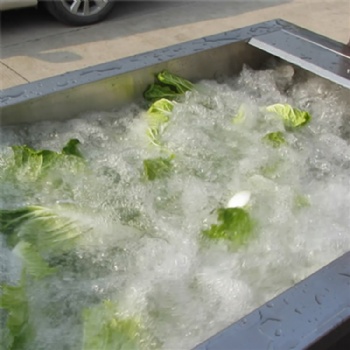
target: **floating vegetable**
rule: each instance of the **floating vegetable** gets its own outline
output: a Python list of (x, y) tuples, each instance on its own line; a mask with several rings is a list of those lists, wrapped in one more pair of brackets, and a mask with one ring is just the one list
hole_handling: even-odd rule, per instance
[(193, 90), (194, 86), (191, 82), (183, 78), (164, 70), (156, 75), (158, 82), (151, 84), (144, 93), (144, 98), (149, 101), (153, 101), (164, 98), (171, 99), (177, 98), (183, 94), (187, 91)]
[(144, 173), (147, 179), (151, 181), (155, 180), (156, 179), (160, 179), (166, 177), (170, 175), (173, 167), (172, 161), (174, 157), (175, 156), (171, 156), (167, 158), (161, 157), (148, 159), (144, 160), (143, 165), (144, 163)]
[(234, 208), (220, 208), (217, 210), (218, 216), (217, 220), (221, 224), (215, 224), (211, 225), (210, 229), (202, 231), (203, 236), (212, 240), (227, 240), (232, 242), (240, 246), (247, 242), (247, 241), (251, 236), (253, 232), (254, 226), (254, 222), (247, 211), (241, 208), (236, 207)]
[(286, 141), (283, 132), (277, 131), (279, 132), (273, 132), (269, 133), (263, 137), (263, 141), (265, 141), (272, 145), (272, 147), (277, 148), (284, 144), (286, 144)]
[(303, 126), (307, 124), (311, 121), (311, 116), (308, 112), (297, 109), (288, 104), (274, 104), (266, 107), (266, 111), (274, 113), (283, 119), (285, 126), (288, 127), (295, 128)]

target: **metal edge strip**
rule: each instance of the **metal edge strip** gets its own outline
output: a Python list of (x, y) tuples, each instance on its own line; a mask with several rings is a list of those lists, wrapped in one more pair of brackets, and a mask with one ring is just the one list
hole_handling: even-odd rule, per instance
[(338, 49), (334, 48), (339, 44), (335, 42), (330, 45), (326, 46), (318, 41), (313, 41), (309, 36), (296, 35), (292, 32), (283, 30), (276, 33), (271, 33), (251, 38), (249, 44), (273, 55), (281, 58), (302, 68), (318, 75), (346, 88), (350, 89), (350, 55), (345, 54), (350, 50), (344, 45), (340, 45)]

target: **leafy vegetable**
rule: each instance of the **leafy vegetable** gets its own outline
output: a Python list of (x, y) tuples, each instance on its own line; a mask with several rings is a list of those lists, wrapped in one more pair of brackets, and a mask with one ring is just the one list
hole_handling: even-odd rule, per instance
[(1, 339), (1, 343), (8, 349), (25, 349), (28, 340), (33, 337), (33, 330), (28, 321), (29, 315), (29, 310), (26, 292), (26, 286), (25, 275), (23, 272), (20, 284), (17, 286), (5, 285), (1, 285), (0, 308), (7, 311), (7, 320), (6, 322), (8, 333), (4, 333), (5, 337)]
[(11, 146), (14, 154), (14, 165), (12, 171), (15, 176), (20, 176), (21, 180), (30, 181), (34, 181), (47, 174), (47, 172), (56, 166), (61, 167), (67, 163), (72, 170), (71, 163), (74, 159), (75, 168), (78, 169), (83, 163), (83, 158), (77, 147), (80, 142), (76, 139), (72, 139), (63, 147), (62, 152), (57, 152), (49, 150), (36, 150), (27, 146)]
[(72, 139), (68, 141), (68, 143), (63, 147), (62, 152), (62, 154), (71, 155), (79, 157), (83, 159), (84, 158), (79, 150), (77, 146), (81, 143), (80, 142), (78, 139)]
[(186, 91), (190, 91), (193, 90), (194, 86), (191, 82), (183, 78), (171, 73), (166, 70), (165, 70), (157, 74), (157, 76), (158, 80), (164, 84), (167, 85), (174, 87), (177, 93), (182, 94), (186, 92)]
[(35, 330), (31, 325), (29, 321), (29, 306), (26, 291), (26, 286), (29, 282), (28, 277), (34, 277), (30, 282), (34, 284), (35, 280), (44, 278), (56, 272), (58, 270), (50, 266), (46, 260), (72, 250), (76, 241), (82, 233), (87, 232), (76, 224), (75, 220), (65, 215), (63, 208), (58, 207), (51, 209), (39, 206), (28, 206), (28, 207), (12, 210), (0, 210), (0, 231), (7, 236), (9, 246), (14, 247), (13, 253), (20, 257), (23, 263), (22, 274), (22, 278), (18, 286), (1, 285), (0, 308), (7, 311), (7, 327), (0, 335), (5, 339), (6, 349), (11, 350), (26, 349), (29, 342), (32, 342), (35, 335)]
[(283, 160), (279, 159), (275, 161), (262, 167), (261, 168), (261, 174), (266, 177), (269, 178), (275, 178), (279, 176), (279, 171), (283, 162)]
[(144, 166), (144, 173), (147, 179), (151, 181), (169, 176), (173, 167), (172, 160), (175, 156), (171, 156), (167, 158), (165, 158), (161, 157), (148, 159), (144, 160), (143, 164)]
[(311, 116), (308, 112), (304, 111), (294, 108), (288, 104), (275, 104), (267, 107), (266, 108), (267, 111), (270, 112), (277, 114), (280, 118), (282, 118), (286, 126), (286, 127), (290, 127), (294, 128), (303, 126), (310, 122), (311, 118)]
[(263, 137), (263, 140), (268, 142), (269, 143), (275, 148), (277, 148), (286, 143), (286, 141), (282, 132), (278, 131), (279, 132), (273, 132), (269, 133)]
[(174, 107), (174, 103), (166, 99), (162, 99), (153, 103), (147, 112), (147, 116), (149, 127), (147, 133), (151, 141), (155, 145), (160, 146), (161, 144), (160, 136), (165, 127), (166, 124), (169, 120), (171, 114)]
[(29, 243), (24, 241), (20, 241), (15, 247), (13, 251), (17, 255), (21, 258), (24, 264), (24, 268), (25, 272), (35, 278), (40, 279), (53, 274), (56, 270), (48, 265), (48, 264), (42, 257), (38, 252), (35, 247)]
[(311, 206), (309, 198), (305, 195), (299, 195), (301, 194), (297, 195), (296, 195), (294, 199), (294, 205), (296, 209), (300, 209), (303, 208)]
[(9, 245), (13, 247), (21, 241), (27, 242), (36, 247), (41, 255), (52, 254), (73, 249), (75, 241), (87, 230), (82, 228), (72, 219), (66, 213), (62, 214), (59, 212), (63, 209), (58, 206), (53, 209), (40, 206), (29, 206), (24, 208), (12, 210), (0, 210), (0, 231), (7, 235)]
[(23, 223), (28, 220), (31, 214), (31, 207), (26, 207), (24, 208), (17, 209), (11, 210), (0, 210), (0, 232), (5, 233), (3, 234), (9, 235), (13, 233), (16, 229), (18, 227)]
[(244, 121), (246, 117), (245, 105), (241, 105), (239, 108), (237, 113), (233, 118), (232, 122), (235, 124), (242, 124)]
[(83, 330), (84, 334), (83, 345), (83, 350), (125, 350), (150, 349), (154, 348), (155, 342), (144, 330), (139, 319), (135, 318), (121, 318), (116, 316), (117, 308), (111, 301), (104, 301), (102, 304), (83, 310)]
[(151, 84), (144, 93), (144, 98), (149, 101), (153, 101), (165, 98), (169, 99), (173, 99), (183, 94), (187, 91), (193, 90), (194, 86), (191, 82), (187, 80), (169, 72), (165, 70), (157, 74), (157, 78), (158, 82)]
[(172, 99), (182, 94), (180, 94), (170, 87), (168, 86), (160, 85), (159, 83), (155, 83), (150, 85), (144, 93), (144, 98), (149, 101), (153, 101), (164, 98), (171, 99)]
[[(41, 173), (43, 167), (44, 161), (42, 152), (38, 152), (30, 147), (24, 146), (13, 146), (12, 148), (14, 155), (14, 161), (15, 171), (25, 176), (29, 180), (36, 180)], [(50, 162), (49, 157), (47, 157), (45, 163)]]
[(150, 127), (154, 128), (158, 128), (168, 121), (174, 107), (174, 103), (164, 98), (153, 103), (149, 109), (148, 108), (147, 114)]
[(241, 208), (219, 208), (217, 212), (218, 212), (218, 221), (221, 223), (217, 225), (215, 224), (211, 225), (210, 229), (202, 231), (203, 236), (210, 239), (215, 240), (219, 240), (221, 239), (228, 240), (236, 244), (240, 245), (244, 244), (251, 235), (252, 235), (254, 227), (254, 223), (247, 211)]

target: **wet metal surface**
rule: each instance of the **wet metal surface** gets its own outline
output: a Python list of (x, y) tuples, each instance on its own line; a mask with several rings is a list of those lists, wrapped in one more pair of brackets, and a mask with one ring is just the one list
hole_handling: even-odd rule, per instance
[[(350, 251), (319, 271), (275, 298), (245, 317), (197, 347), (193, 350), (232, 350), (236, 349), (243, 350), (262, 349), (270, 350), (307, 349), (315, 344), (317, 349), (325, 349), (345, 334), (350, 334)], [(346, 323), (348, 327), (335, 335), (331, 333), (339, 326)]]
[(332, 81), (347, 88), (350, 88), (350, 58), (344, 54), (349, 50), (335, 51), (335, 45), (333, 45), (333, 49), (329, 49), (324, 41), (320, 43), (310, 40), (306, 37), (299, 36), (287, 31), (284, 30), (267, 34), (252, 38), (249, 42), (251, 45), (270, 53), (275, 56), (279, 57), (304, 69), (312, 72), (322, 77)]

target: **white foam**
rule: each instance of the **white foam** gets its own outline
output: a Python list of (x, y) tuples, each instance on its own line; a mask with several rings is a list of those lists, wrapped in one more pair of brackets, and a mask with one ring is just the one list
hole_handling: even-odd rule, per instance
[[(69, 138), (77, 138), (82, 142), (81, 150), (91, 167), (91, 172), (71, 179), (71, 192), (45, 188), (43, 193), (33, 194), (25, 184), (16, 189), (8, 183), (2, 185), (2, 207), (12, 206), (14, 200), (29, 204), (31, 198), (43, 205), (70, 200), (93, 215), (85, 222), (94, 228), (83, 245), (77, 248), (79, 258), (74, 260), (75, 270), (66, 272), (62, 279), (53, 276), (48, 289), (39, 283), (29, 291), (37, 308), (32, 322), (40, 331), (39, 337), (30, 347), (61, 350), (60, 338), (64, 336), (67, 348), (74, 348), (79, 339), (80, 330), (77, 315), (80, 309), (105, 298), (116, 298), (122, 313), (129, 316), (141, 314), (152, 333), (158, 337), (165, 349), (190, 348), (302, 279), (350, 249), (350, 140), (344, 138), (342, 126), (349, 122), (346, 118), (348, 107), (341, 89), (319, 78), (300, 74), (288, 65), (273, 71), (255, 71), (245, 68), (239, 77), (227, 79), (221, 84), (210, 81), (202, 82), (199, 92), (186, 93), (183, 103), (177, 104), (162, 139), (175, 154), (174, 174), (168, 179), (146, 183), (142, 177), (142, 162), (145, 158), (161, 156), (161, 151), (148, 143), (144, 111), (135, 104), (114, 113), (93, 113), (82, 119), (45, 123), (9, 130), (1, 136), (1, 166), (5, 165), (9, 152), (6, 147), (15, 143), (59, 150)], [(223, 242), (206, 246), (201, 243), (200, 232), (204, 226), (216, 221), (214, 209), (225, 206), (231, 197), (243, 189), (252, 194), (249, 204), (251, 214), (258, 224), (258, 233), (247, 246), (232, 252)], [(262, 122), (259, 107), (274, 103), (286, 103), (309, 110), (313, 117), (311, 125), (285, 136), (289, 146), (276, 149), (260, 141), (268, 132), (285, 131), (282, 122), (272, 119)], [(18, 279), (18, 267), (14, 268), (11, 252), (2, 244), (0, 259), (0, 270), (7, 271), (5, 281)], [(242, 103), (246, 105), (246, 119), (244, 124), (232, 124), (233, 119)], [(46, 311), (65, 301), (66, 305), (58, 315)], [(296, 202), (300, 196), (305, 196), (311, 205), (298, 208)]]

